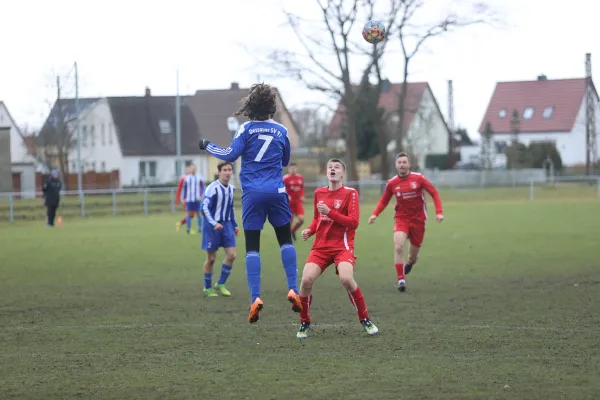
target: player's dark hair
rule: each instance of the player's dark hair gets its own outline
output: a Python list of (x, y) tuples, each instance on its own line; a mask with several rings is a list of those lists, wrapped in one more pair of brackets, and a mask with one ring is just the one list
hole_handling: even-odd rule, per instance
[(233, 168), (233, 164), (232, 162), (222, 161), (223, 162), (219, 162), (217, 166), (219, 172), (221, 172), (222, 168), (227, 165), (231, 166), (232, 170)]
[(397, 161), (398, 158), (405, 157), (409, 159), (410, 161), (410, 157), (409, 157), (408, 153), (404, 152), (399, 152), (401, 153), (397, 154), (396, 159)]
[(295, 166), (296, 166), (298, 165), (294, 162), (290, 162), (288, 165), (288, 167)]
[(345, 171), (346, 171), (346, 167), (345, 163), (341, 160), (337, 158), (333, 158), (329, 160), (328, 160), (327, 164), (329, 164), (331, 162), (336, 162), (341, 164), (344, 170)]
[(242, 106), (235, 114), (248, 117), (250, 120), (261, 121), (267, 120), (275, 114), (276, 110), (276, 98), (277, 94), (275, 90), (268, 84), (261, 83), (252, 85), (249, 91), (249, 94), (241, 100)]

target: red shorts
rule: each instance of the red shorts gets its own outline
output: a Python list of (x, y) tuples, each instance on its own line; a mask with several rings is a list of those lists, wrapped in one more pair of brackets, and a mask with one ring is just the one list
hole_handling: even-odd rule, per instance
[(425, 231), (425, 223), (421, 222), (416, 222), (403, 220), (399, 219), (395, 219), (394, 228), (394, 232), (403, 232), (407, 234), (409, 240), (411, 245), (415, 247), (421, 247), (423, 242)]
[(311, 250), (307, 259), (305, 263), (313, 263), (317, 265), (324, 271), (329, 265), (334, 264), (336, 265), (336, 274), (338, 274), (337, 265), (341, 262), (348, 262), (354, 266), (357, 257), (354, 254), (352, 250), (342, 249), (334, 249), (330, 250)]
[(290, 203), (290, 207), (292, 214), (298, 216), (303, 215), (301, 216), (305, 215), (305, 212), (303, 204), (301, 200), (291, 200)]

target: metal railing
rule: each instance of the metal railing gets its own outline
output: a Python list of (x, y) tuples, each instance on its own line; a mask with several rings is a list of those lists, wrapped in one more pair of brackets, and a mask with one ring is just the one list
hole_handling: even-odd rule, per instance
[[(438, 188), (444, 202), (499, 201), (497, 200), (516, 201), (589, 199), (600, 199), (600, 176), (556, 177), (543, 181), (531, 179), (527, 182), (518, 181), (508, 186), (473, 186), (459, 187), (437, 179), (434, 174), (430, 179)], [(148, 215), (183, 212), (182, 208), (176, 204), (176, 188), (165, 188), (114, 189), (104, 190), (85, 190), (82, 195), (77, 191), (63, 191), (58, 214), (64, 218), (120, 216), (125, 215)], [(0, 193), (0, 222), (12, 222), (23, 220), (44, 219), (46, 210), (43, 204), (43, 196), (41, 192)], [(384, 190), (386, 181), (371, 180), (369, 181), (349, 182), (345, 185), (359, 189), (361, 203), (371, 205), (376, 203)], [(326, 186), (326, 179), (319, 182), (306, 183), (305, 193), (307, 214), (311, 213), (311, 201), (314, 189), (318, 187)], [(241, 209), (241, 192), (236, 190), (236, 207)]]

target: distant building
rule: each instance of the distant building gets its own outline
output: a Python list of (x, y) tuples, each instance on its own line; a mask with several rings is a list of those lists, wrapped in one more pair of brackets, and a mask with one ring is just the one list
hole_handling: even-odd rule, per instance
[[(534, 81), (498, 82), (480, 126), (479, 133), (483, 135), (487, 124), (491, 125), (494, 151), (501, 152), (517, 137), (518, 141), (527, 145), (533, 142), (553, 142), (557, 148), (565, 165), (578, 165), (586, 163), (586, 78), (549, 80), (542, 74)], [(594, 87), (594, 97), (596, 116), (596, 133), (600, 132), (600, 110), (598, 106), (598, 95)], [(516, 115), (516, 122), (512, 116)]]

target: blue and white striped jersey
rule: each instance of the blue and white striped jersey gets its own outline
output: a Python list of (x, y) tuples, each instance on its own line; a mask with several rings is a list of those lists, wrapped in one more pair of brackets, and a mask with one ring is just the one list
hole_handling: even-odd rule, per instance
[(211, 182), (206, 189), (202, 206), (202, 210), (205, 216), (205, 220), (213, 226), (220, 222), (231, 221), (234, 227), (237, 227), (237, 223), (235, 219), (234, 204), (234, 195), (235, 189), (232, 184), (225, 186), (218, 180)]
[(181, 200), (185, 202), (194, 202), (201, 201), (203, 196), (204, 188), (204, 180), (201, 176), (195, 175), (186, 175), (184, 180), (181, 197)]

